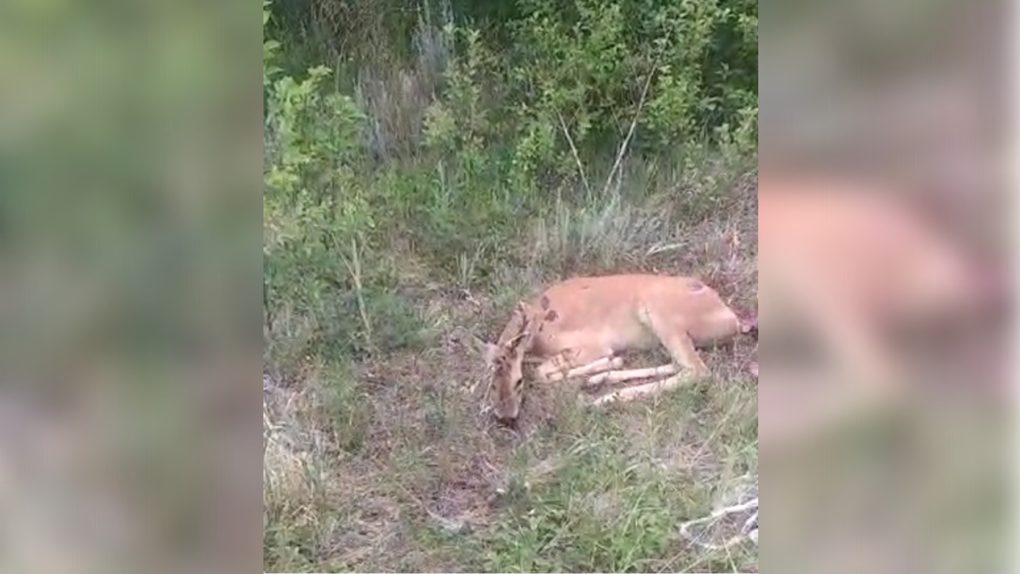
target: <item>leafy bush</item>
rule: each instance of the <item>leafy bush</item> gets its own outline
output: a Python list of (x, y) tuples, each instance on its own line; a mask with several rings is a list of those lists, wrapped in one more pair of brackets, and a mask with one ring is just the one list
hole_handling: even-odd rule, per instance
[[(482, 2), (425, 2), (394, 16), (395, 5), (319, 0), (278, 0), (278, 5), (264, 4), (265, 186), (264, 275), (267, 327), (286, 315), (306, 326), (311, 341), (367, 351), (397, 343), (374, 339), (372, 315), (389, 316), (390, 295), (373, 301), (374, 293), (389, 293), (403, 266), (400, 253), (423, 262), (438, 279), (467, 287), (494, 280), (493, 262), (524, 264), (537, 259), (522, 250), (532, 225), (618, 203), (625, 192), (631, 204), (642, 197), (623, 190), (626, 166), (668, 164), (702, 149), (733, 163), (754, 154), (757, 138), (757, 3), (750, 0), (653, 0), (641, 3), (600, 0), (558, 2), (515, 0), (500, 10)], [(336, 15), (353, 12), (359, 17), (345, 20)], [(316, 55), (330, 60), (296, 62)], [(390, 29), (390, 43), (379, 40)]]
[[(306, 79), (299, 81), (282, 73), (274, 61), (280, 44), (267, 38), (264, 42), (265, 146), (264, 188), (264, 292), (267, 321), (271, 326), (275, 308), (292, 305), (306, 312), (323, 309), (325, 295), (331, 286), (347, 278), (361, 292), (360, 246), (374, 223), (356, 168), (360, 156), (359, 133), (365, 118), (349, 96), (322, 91), (322, 82), (331, 72), (320, 65), (309, 70)], [(263, 26), (269, 22), (268, 3), (264, 2)], [(370, 324), (364, 320), (365, 335), (370, 338)]]

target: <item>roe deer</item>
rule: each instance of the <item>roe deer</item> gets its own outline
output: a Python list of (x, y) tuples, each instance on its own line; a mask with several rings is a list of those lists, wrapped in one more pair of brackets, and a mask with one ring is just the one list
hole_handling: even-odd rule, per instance
[[(708, 370), (695, 347), (724, 342), (741, 333), (756, 333), (757, 323), (743, 322), (713, 289), (697, 278), (639, 274), (571, 278), (554, 285), (529, 303), (521, 302), (495, 344), (484, 343), (486, 364), (489, 368), (491, 405), (499, 421), (510, 424), (517, 420), (522, 400), (524, 362), (537, 363), (536, 376), (542, 383), (593, 374), (588, 384), (625, 381), (640, 378), (674, 376), (658, 381), (620, 390), (600, 398), (597, 404), (619, 399), (626, 400), (676, 387), (689, 378), (677, 372), (684, 367), (694, 379), (708, 375)], [(672, 359), (672, 364), (643, 369), (621, 370), (624, 361), (618, 355), (624, 351), (653, 349), (658, 346), (665, 347)]]

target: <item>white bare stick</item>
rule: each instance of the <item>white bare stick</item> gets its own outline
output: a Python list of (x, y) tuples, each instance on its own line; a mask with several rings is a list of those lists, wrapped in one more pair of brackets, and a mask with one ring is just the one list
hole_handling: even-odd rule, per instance
[(589, 196), (591, 195), (591, 189), (576, 147), (570, 134), (562, 115), (557, 112), (561, 127), (569, 145), (575, 161), (580, 176), (585, 189)]
[(624, 360), (620, 357), (604, 357), (586, 365), (576, 367), (565, 372), (556, 372), (549, 375), (549, 380), (556, 381), (582, 376), (609, 370), (622, 368)]
[(603, 197), (608, 193), (614, 177), (627, 151), (630, 142), (641, 114), (642, 109), (645, 103), (649, 88), (656, 71), (654, 66), (646, 79), (634, 117), (631, 123), (627, 134), (619, 149), (614, 163), (602, 191)]
[[(751, 540), (757, 545), (758, 541), (758, 496), (747, 502), (736, 504), (714, 511), (710, 515), (683, 523), (680, 527), (680, 532), (683, 537), (706, 549), (713, 550), (724, 550), (740, 542), (745, 537)], [(721, 544), (714, 544), (705, 542), (690, 532), (690, 527), (696, 524), (719, 521), (725, 515), (751, 511), (750, 517), (745, 520), (738, 534), (730, 538)]]
[(674, 364), (661, 365), (663, 366), (638, 369), (609, 371), (597, 374), (588, 379), (586, 386), (592, 386), (604, 383), (614, 383), (637, 379), (656, 377), (662, 377), (675, 374), (680, 369)]
[(663, 380), (618, 390), (607, 394), (593, 401), (593, 406), (598, 406), (617, 401), (630, 401), (640, 397), (659, 393), (676, 388), (694, 379), (687, 373), (682, 373), (670, 377)]

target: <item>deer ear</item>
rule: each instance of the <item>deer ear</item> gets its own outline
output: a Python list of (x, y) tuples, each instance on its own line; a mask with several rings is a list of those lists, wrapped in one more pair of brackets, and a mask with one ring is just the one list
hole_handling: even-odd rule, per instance
[(519, 301), (516, 306), (515, 311), (520, 317), (526, 321), (528, 321), (537, 314), (535, 309), (529, 304), (523, 301)]
[(486, 365), (493, 365), (498, 357), (501, 350), (499, 346), (491, 343), (483, 342), (482, 352)]
[(494, 361), (500, 350), (498, 345), (487, 342), (476, 336), (472, 336), (471, 338), (473, 346), (484, 359), (486, 364), (491, 365)]

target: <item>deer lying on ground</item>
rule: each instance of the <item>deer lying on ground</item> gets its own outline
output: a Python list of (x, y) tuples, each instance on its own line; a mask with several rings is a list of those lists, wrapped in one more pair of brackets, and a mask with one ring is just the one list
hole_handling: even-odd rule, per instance
[(987, 279), (944, 234), (924, 220), (919, 213), (883, 187), (861, 180), (764, 175), (759, 178), (758, 212), (759, 284), (759, 308), (776, 335), (795, 311), (805, 318), (838, 363), (838, 373), (873, 398), (891, 398), (908, 382), (906, 364), (895, 351), (890, 337), (912, 327), (912, 332), (946, 333), (995, 302), (997, 284)]
[[(518, 417), (523, 395), (523, 364), (537, 364), (536, 373), (539, 382), (559, 381), (589, 375), (588, 385), (655, 377), (668, 377), (658, 381), (620, 390), (601, 397), (596, 404), (617, 400), (627, 400), (677, 387), (688, 380), (706, 376), (710, 373), (695, 347), (724, 342), (741, 333), (756, 333), (756, 324), (742, 321), (711, 287), (696, 278), (633, 274), (574, 278), (555, 284), (530, 303), (521, 302), (495, 344), (484, 343), (485, 360), (489, 369), (491, 406), (498, 420), (512, 425)], [(623, 370), (622, 351), (654, 349), (663, 346), (672, 358), (672, 364), (643, 369)]]

